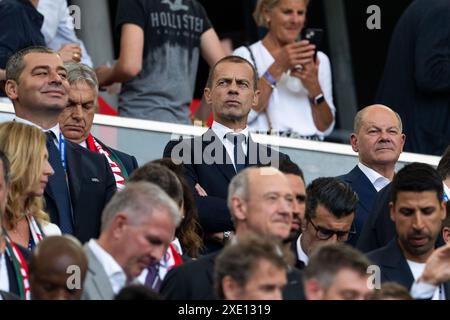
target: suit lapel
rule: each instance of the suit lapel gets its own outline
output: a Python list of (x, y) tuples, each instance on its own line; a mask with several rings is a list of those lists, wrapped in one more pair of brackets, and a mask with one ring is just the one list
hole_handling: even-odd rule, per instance
[[(206, 133), (202, 135), (202, 144), (203, 158), (205, 156), (209, 159), (208, 163), (212, 162), (216, 167), (227, 179), (229, 182), (237, 174), (232, 163), (231, 159), (228, 154), (220, 138), (216, 135), (212, 129), (209, 129)], [(219, 156), (221, 152), (222, 157)]]
[(90, 273), (92, 274), (92, 281), (98, 294), (102, 299), (107, 300), (111, 299), (114, 295), (113, 289), (105, 271), (104, 271), (103, 267), (100, 262), (92, 251), (86, 243), (85, 247), (85, 251), (88, 258), (89, 264), (88, 268)]
[(68, 176), (70, 192), (72, 203), (72, 207), (75, 212), (75, 207), (73, 204), (77, 203), (79, 195), (80, 195), (81, 187), (82, 168), (83, 167), (79, 165), (82, 163), (81, 155), (74, 147), (71, 143), (66, 140), (66, 148), (67, 160)]
[(384, 267), (383, 270), (386, 280), (398, 282), (404, 286), (409, 290), (414, 282), (414, 278), (410, 268), (399, 247), (397, 243), (397, 238), (395, 238), (386, 246), (386, 250), (383, 257), (381, 265)]
[(448, 281), (444, 283), (444, 287), (445, 297), (446, 300), (450, 300), (450, 281)]
[(373, 185), (367, 177), (361, 170), (358, 166), (354, 166), (356, 167), (350, 171), (349, 176), (349, 180), (353, 185), (354, 190), (358, 190), (358, 194), (362, 201), (359, 201), (359, 205), (367, 212), (371, 211), (371, 204), (369, 199), (373, 199), (377, 191)]

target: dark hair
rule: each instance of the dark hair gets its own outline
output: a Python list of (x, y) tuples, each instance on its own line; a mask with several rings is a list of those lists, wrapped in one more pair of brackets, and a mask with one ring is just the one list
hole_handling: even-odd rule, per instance
[(442, 228), (446, 227), (449, 228), (450, 228), (450, 201), (447, 201), (446, 204), (446, 217), (443, 221), (442, 224)]
[(171, 158), (163, 158), (161, 159), (154, 160), (150, 163), (158, 164), (168, 168), (170, 170), (177, 176), (181, 184), (183, 190), (184, 216), (179, 226), (176, 230), (176, 236), (179, 240), (183, 249), (190, 258), (198, 258), (201, 250), (203, 250), (202, 229), (198, 221), (198, 215), (194, 197), (192, 191), (183, 174), (183, 166), (174, 163)]
[(260, 261), (265, 260), (269, 262), (277, 268), (287, 270), (288, 268), (288, 263), (281, 248), (278, 243), (272, 238), (257, 235), (249, 233), (238, 239), (240, 240), (225, 247), (217, 257), (214, 266), (214, 280), (216, 292), (219, 299), (225, 299), (222, 285), (222, 281), (225, 276), (230, 276), (239, 286), (244, 287)]
[(395, 204), (398, 192), (416, 192), (435, 191), (439, 201), (442, 201), (443, 197), (443, 186), (441, 177), (435, 168), (427, 164), (415, 162), (404, 166), (393, 178), (391, 190), (391, 201)]
[(437, 169), (438, 173), (441, 175), (441, 179), (444, 180), (449, 176), (450, 176), (450, 145), (448, 145), (438, 164)]
[(129, 285), (121, 289), (115, 297), (114, 300), (163, 300), (162, 296), (158, 293), (150, 289), (143, 285), (137, 284), (132, 284), (134, 285)]
[(44, 46), (30, 46), (16, 52), (8, 59), (5, 70), (6, 74), (6, 80), (14, 80), (17, 84), (21, 74), (25, 67), (24, 58), (27, 54), (32, 53), (38, 53), (59, 54), (51, 49)]
[(280, 160), (278, 169), (283, 173), (286, 174), (292, 174), (298, 176), (305, 182), (303, 173), (299, 166), (290, 159), (291, 158), (285, 157), (281, 157)]
[(183, 201), (183, 192), (181, 184), (177, 176), (171, 171), (167, 168), (161, 165), (149, 162), (133, 171), (133, 172), (129, 178), (129, 182), (134, 182), (143, 181), (150, 182), (155, 184), (165, 191), (176, 203), (180, 207)]
[(212, 88), (213, 84), (214, 74), (216, 69), (219, 64), (227, 62), (234, 63), (243, 63), (247, 64), (251, 67), (253, 75), (252, 80), (253, 78), (253, 89), (255, 90), (257, 89), (258, 75), (253, 65), (247, 60), (239, 56), (230, 55), (224, 57), (215, 63), (213, 67), (210, 69), (206, 85), (206, 87), (211, 88)]
[(399, 300), (413, 300), (413, 299), (409, 292), (406, 288), (399, 284), (395, 282), (386, 282), (382, 283), (380, 289), (375, 289), (369, 297), (369, 300), (386, 300), (390, 299)]
[(0, 160), (2, 164), (3, 169), (3, 173), (4, 179), (6, 184), (9, 184), (10, 180), (10, 164), (9, 160), (5, 154), (1, 149), (0, 152)]
[(337, 273), (343, 269), (349, 269), (363, 275), (367, 275), (367, 269), (371, 264), (371, 263), (366, 256), (356, 249), (344, 243), (335, 243), (331, 244), (318, 245), (311, 253), (308, 265), (304, 268), (304, 280), (317, 279), (323, 288), (329, 288), (332, 284)]
[(317, 178), (309, 184), (306, 190), (306, 195), (305, 218), (310, 219), (316, 217), (316, 210), (319, 204), (323, 206), (335, 217), (339, 219), (354, 213), (355, 210), (358, 203), (358, 196), (351, 188), (349, 184), (333, 177), (325, 177), (321, 178)]

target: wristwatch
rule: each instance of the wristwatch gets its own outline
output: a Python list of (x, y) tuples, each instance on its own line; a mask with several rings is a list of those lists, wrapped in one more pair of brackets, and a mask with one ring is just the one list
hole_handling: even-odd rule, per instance
[(325, 101), (324, 95), (321, 93), (319, 94), (311, 100), (311, 103), (314, 105), (318, 105)]

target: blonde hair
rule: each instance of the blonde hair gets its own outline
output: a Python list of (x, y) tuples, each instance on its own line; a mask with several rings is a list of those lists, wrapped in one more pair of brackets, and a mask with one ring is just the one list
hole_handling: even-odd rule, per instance
[(17, 224), (23, 217), (25, 213), (32, 215), (40, 224), (50, 222), (48, 214), (43, 211), (43, 196), (27, 196), (23, 202), (23, 196), (28, 194), (31, 190), (31, 188), (39, 183), (44, 163), (44, 156), (46, 152), (46, 138), (44, 133), (38, 128), (17, 122), (5, 122), (0, 124), (0, 149), (5, 153), (9, 160), (11, 165), (10, 182), (10, 190), (4, 215), (4, 222), (9, 229), (15, 228)]
[[(269, 28), (267, 21), (264, 17), (264, 10), (268, 10), (269, 11), (279, 4), (280, 0), (258, 0), (255, 9), (253, 13), (253, 17), (257, 25), (257, 26)], [(309, 2), (309, 0), (303, 0), (305, 4), (306, 8), (308, 6)]]

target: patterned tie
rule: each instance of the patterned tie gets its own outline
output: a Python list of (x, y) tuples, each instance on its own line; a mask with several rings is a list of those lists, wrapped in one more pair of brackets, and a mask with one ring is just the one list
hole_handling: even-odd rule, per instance
[(145, 286), (155, 291), (155, 292), (159, 292), (161, 284), (161, 279), (159, 276), (159, 262), (154, 264), (147, 267), (148, 272), (145, 281)]
[(47, 146), (49, 157), (49, 161), (55, 173), (54, 175), (49, 177), (49, 182), (51, 181), (54, 187), (52, 191), (56, 200), (59, 205), (57, 205), (59, 217), (59, 226), (63, 234), (74, 234), (72, 220), (70, 196), (66, 179), (66, 174), (61, 162), (59, 151), (54, 142), (56, 137), (52, 131), (46, 131), (47, 139)]
[(237, 134), (233, 133), (229, 132), (231, 133), (227, 133), (225, 137), (231, 142), (232, 142), (234, 146), (233, 151), (234, 162), (236, 171), (236, 173), (238, 173), (246, 167), (246, 157), (242, 144), (242, 142), (244, 142), (246, 138), (244, 134)]

